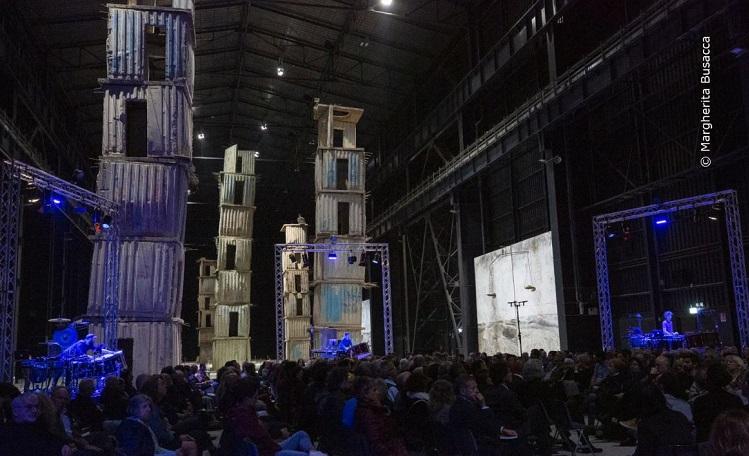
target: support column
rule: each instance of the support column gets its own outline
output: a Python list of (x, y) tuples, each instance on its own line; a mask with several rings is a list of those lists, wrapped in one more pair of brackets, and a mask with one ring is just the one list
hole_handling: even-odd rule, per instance
[(0, 382), (12, 382), (14, 371), (14, 355), (16, 348), (17, 311), (20, 288), (19, 284), (20, 236), (22, 219), (21, 215), (20, 194), (21, 185), (17, 171), (11, 166), (0, 162)]
[(456, 243), (458, 267), (458, 280), (462, 321), (461, 345), (463, 354), (467, 356), (469, 349), (469, 339), (475, 340), (475, 337), (468, 338), (469, 332), (473, 335), (474, 331), (472, 329), (475, 325), (475, 312), (471, 304), (471, 300), (465, 268), (463, 254), (462, 227), (461, 228), (462, 221), (459, 198), (452, 194), (451, 197), (451, 203), (452, 207), (455, 212), (456, 236)]

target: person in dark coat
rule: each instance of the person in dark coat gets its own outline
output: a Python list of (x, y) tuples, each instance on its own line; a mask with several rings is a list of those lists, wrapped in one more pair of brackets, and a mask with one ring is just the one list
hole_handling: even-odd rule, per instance
[(637, 444), (635, 456), (656, 456), (668, 451), (671, 445), (690, 445), (694, 443), (691, 424), (682, 413), (669, 409), (664, 395), (655, 385), (649, 384), (642, 388), (640, 395), (641, 407), (637, 431)]
[(116, 435), (119, 450), (127, 456), (147, 456), (160, 455), (197, 456), (198, 450), (196, 443), (187, 435), (180, 436), (181, 446), (176, 451), (166, 450), (159, 447), (156, 436), (146, 423), (151, 417), (153, 402), (149, 396), (142, 394), (134, 395), (128, 402), (127, 418), (123, 420), (117, 428)]
[[(246, 443), (251, 443), (255, 445), (260, 456), (279, 456), (305, 454), (314, 449), (313, 445), (308, 435), (303, 431), (298, 431), (282, 442), (277, 443), (270, 435), (267, 429), (260, 423), (255, 409), (258, 393), (258, 384), (251, 378), (242, 378), (234, 384), (228, 392), (229, 396), (227, 399), (228, 409), (226, 413), (224, 432), (231, 436), (231, 441), (222, 438), (221, 444), (222, 454), (242, 454), (240, 447)], [(233, 445), (234, 449), (230, 450), (225, 446)]]
[(708, 393), (699, 397), (694, 401), (693, 408), (693, 414), (697, 437), (697, 442), (704, 442), (708, 440), (711, 427), (716, 417), (722, 413), (722, 412), (743, 407), (743, 402), (739, 397), (725, 390), (725, 387), (731, 383), (731, 377), (724, 365), (718, 364), (713, 364), (708, 367), (706, 373), (706, 386)]
[(101, 430), (104, 419), (103, 413), (97, 406), (92, 397), (95, 387), (93, 380), (89, 379), (85, 379), (80, 382), (78, 386), (78, 395), (70, 402), (69, 409), (72, 417), (81, 428), (90, 428), (94, 430)]
[(72, 453), (72, 448), (67, 445), (68, 442), (52, 434), (39, 422), (40, 410), (40, 401), (36, 393), (25, 393), (13, 399), (11, 406), (14, 421), (0, 425), (0, 455), (27, 456), (37, 456), (48, 455), (53, 456), (62, 455), (66, 456)]
[(383, 404), (384, 395), (375, 381), (368, 377), (358, 377), (354, 385), (357, 402), (355, 414), (354, 427), (357, 432), (365, 436), (372, 453), (377, 456), (409, 456), (403, 441), (397, 431), (396, 423), (392, 420)]
[(456, 445), (462, 455), (494, 454), (499, 452), (499, 444), (501, 434), (507, 438), (517, 438), (517, 432), (508, 428), (501, 426), (491, 409), (486, 405), (484, 397), (479, 391), (477, 383), (472, 376), (463, 374), (455, 380), (456, 400), (450, 410), (448, 428), (455, 432)]

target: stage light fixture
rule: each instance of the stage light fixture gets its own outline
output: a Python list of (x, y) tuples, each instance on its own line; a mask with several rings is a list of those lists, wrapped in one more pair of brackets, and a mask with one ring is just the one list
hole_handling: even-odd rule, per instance
[(106, 215), (102, 217), (101, 222), (101, 228), (104, 230), (108, 230), (111, 228), (112, 224), (112, 219), (111, 215)]
[(59, 205), (63, 202), (62, 201), (61, 197), (54, 195), (50, 198), (50, 202), (55, 205)]
[(206, 136), (204, 132), (200, 132), (197, 134), (197, 138), (200, 140), (204, 140)]
[(708, 215), (708, 219), (712, 221), (718, 221), (718, 217), (715, 215)]
[(654, 223), (657, 225), (662, 226), (667, 225), (669, 221), (667, 217), (663, 216), (656, 216), (654, 220)]
[(689, 310), (689, 314), (691, 315), (695, 315), (697, 314), (699, 309), (696, 307), (690, 307)]
[(392, 6), (393, 1), (391, 0), (380, 0), (380, 5), (387, 8), (388, 7)]
[(277, 74), (279, 77), (283, 77), (285, 72), (284, 68), (282, 66), (278, 66), (277, 69)]
[(379, 264), (381, 259), (380, 254), (376, 252), (372, 259), (372, 263), (375, 264)]
[(348, 258), (347, 256), (347, 261), (349, 265), (353, 265), (356, 263), (357, 263), (358, 258), (353, 253), (349, 253)]
[(337, 259), (337, 255), (335, 251), (330, 251), (328, 254), (328, 259), (331, 260), (335, 260)]
[(458, 327), (458, 333), (461, 334), (462, 334), (463, 330), (463, 329), (462, 327)]
[(40, 201), (40, 198), (36, 197), (35, 197), (27, 200), (28, 203), (36, 203)]
[(263, 122), (260, 126), (260, 129), (263, 131), (267, 131), (268, 128), (267, 123)]
[(307, 254), (306, 253), (301, 255), (302, 263), (302, 264), (304, 268), (308, 268), (310, 265), (309, 258)]
[(366, 265), (366, 256), (365, 252), (362, 252), (360, 256), (360, 260), (359, 261), (358, 266), (363, 267), (367, 266)]
[(254, 154), (254, 158), (260, 158), (260, 153), (259, 151), (255, 151)]

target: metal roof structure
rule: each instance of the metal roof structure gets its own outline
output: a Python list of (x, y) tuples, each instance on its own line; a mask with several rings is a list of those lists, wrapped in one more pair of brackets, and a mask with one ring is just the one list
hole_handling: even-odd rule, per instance
[[(360, 132), (364, 147), (375, 145), (376, 137), (399, 107), (413, 95), (443, 58), (443, 52), (457, 37), (465, 34), (466, 10), (459, 1), (441, 0), (400, 1), (385, 10), (377, 1), (345, 0), (199, 0), (195, 2), (196, 42), (195, 126), (216, 141), (215, 155), (222, 149), (217, 146), (239, 143), (241, 147), (260, 150), (276, 160), (300, 160), (300, 151), (313, 152), (314, 131), (310, 110), (315, 97), (330, 103), (362, 107), (366, 113)], [(11, 1), (10, 7), (22, 19), (36, 45), (46, 57), (45, 65), (58, 74), (74, 108), (81, 113), (84, 128), (95, 138), (91, 142), (96, 145), (101, 127), (101, 94), (97, 93), (98, 79), (106, 73), (106, 2), (94, 0), (60, 2), (48, 0)], [(160, 0), (140, 0), (141, 4), (171, 4)], [(285, 69), (282, 78), (277, 73), (278, 65)], [(259, 129), (264, 123), (268, 130)]]

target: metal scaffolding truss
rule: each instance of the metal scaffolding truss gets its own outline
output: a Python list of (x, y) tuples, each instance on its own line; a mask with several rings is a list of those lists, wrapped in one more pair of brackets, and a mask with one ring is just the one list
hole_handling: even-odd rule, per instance
[(602, 343), (604, 350), (614, 349), (614, 338), (608, 268), (606, 227), (611, 224), (663, 214), (674, 213), (680, 211), (718, 204), (723, 204), (728, 243), (730, 267), (731, 269), (740, 343), (742, 347), (749, 347), (749, 295), (747, 291), (747, 278), (739, 210), (736, 191), (730, 190), (692, 197), (595, 216), (593, 220), (595, 258)]
[[(408, 335), (412, 338), (406, 346), (411, 350), (417, 350), (421, 347), (436, 347), (443, 343), (452, 344), (455, 351), (466, 354), (467, 348), (466, 329), (464, 320), (466, 300), (464, 294), (465, 274), (461, 267), (462, 255), (460, 224), (460, 210), (457, 198), (452, 195), (449, 203), (423, 217), (423, 225), (410, 230), (411, 236), (404, 235), (406, 264), (404, 268), (404, 282), (415, 285), (411, 297), (415, 297), (414, 316), (410, 316), (410, 304), (406, 298)], [(445, 329), (445, 323), (449, 326), (448, 334), (452, 339), (438, 341), (433, 338)], [(425, 326), (436, 324), (440, 329), (435, 333), (424, 332)]]
[(383, 310), (384, 350), (386, 355), (393, 353), (394, 349), (392, 323), (392, 305), (389, 248), (388, 243), (356, 243), (326, 244), (311, 244), (293, 243), (291, 244), (276, 244), (274, 248), (275, 254), (275, 294), (276, 316), (276, 353), (278, 361), (285, 359), (284, 338), (284, 311), (283, 306), (284, 300), (282, 259), (284, 254), (299, 254), (326, 253), (344, 250), (347, 251), (351, 250), (376, 253), (380, 254), (381, 281)]
[[(31, 183), (38, 188), (51, 191), (61, 196), (115, 217), (119, 209), (116, 203), (24, 163), (6, 160), (0, 163), (0, 381), (12, 381), (14, 356), (16, 345), (17, 308), (19, 291), (19, 279), (18, 269), (20, 257), (19, 248), (19, 237), (21, 229), (21, 182)], [(101, 236), (107, 243), (107, 277), (105, 295), (106, 312), (105, 317), (105, 346), (112, 348), (116, 347), (116, 339), (118, 283), (118, 264), (119, 241), (115, 223), (111, 229)]]

